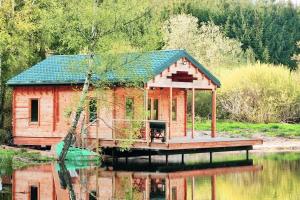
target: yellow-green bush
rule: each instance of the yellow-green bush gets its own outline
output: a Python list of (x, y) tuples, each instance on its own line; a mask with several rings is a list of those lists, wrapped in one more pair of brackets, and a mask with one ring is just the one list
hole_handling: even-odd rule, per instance
[(291, 72), (283, 66), (276, 66), (268, 64), (263, 64), (257, 63), (250, 65), (244, 66), (230, 70), (220, 72), (220, 77), (222, 85), (218, 101), (222, 113), (226, 113), (230, 119), (242, 121), (259, 122), (297, 121), (300, 117), (300, 72)]

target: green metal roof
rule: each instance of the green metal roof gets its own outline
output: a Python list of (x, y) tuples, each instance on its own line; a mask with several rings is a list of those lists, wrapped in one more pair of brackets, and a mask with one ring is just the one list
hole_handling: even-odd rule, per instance
[[(136, 77), (143, 78), (144, 81), (150, 80), (154, 76), (160, 73), (172, 64), (181, 58), (185, 57), (197, 67), (215, 84), (220, 88), (220, 81), (214, 76), (204, 67), (184, 50), (162, 50), (160, 51), (155, 51), (140, 53), (130, 53), (122, 55), (122, 63), (120, 68), (115, 68), (115, 70), (107, 69), (103, 77), (103, 69), (101, 77), (96, 73), (92, 76), (93, 80), (106, 79), (114, 82), (129, 81)], [(54, 55), (40, 62), (16, 76), (10, 79), (7, 84), (12, 86), (21, 85), (38, 85), (61, 84), (67, 84), (84, 83), (85, 77), (85, 69), (86, 69), (89, 55)], [(95, 63), (100, 65), (100, 58), (95, 55)]]

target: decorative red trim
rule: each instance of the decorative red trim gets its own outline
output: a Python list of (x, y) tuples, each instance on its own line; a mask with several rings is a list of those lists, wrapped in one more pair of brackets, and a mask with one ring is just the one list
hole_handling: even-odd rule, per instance
[(52, 90), (53, 98), (53, 122), (52, 127), (53, 133), (56, 129), (56, 124), (58, 121), (58, 100), (57, 87), (53, 86)]
[(117, 118), (116, 117), (116, 108), (117, 110), (116, 105), (116, 87), (114, 87), (113, 90), (113, 119)]
[(16, 90), (15, 92), (16, 88), (13, 88), (13, 92), (12, 96), (13, 94), (12, 110), (13, 114), (12, 119), (12, 126), (13, 132), (12, 130), (12, 135), (15, 136), (16, 132)]
[(184, 90), (184, 136), (187, 136), (187, 90)]
[(188, 74), (188, 72), (184, 71), (177, 71), (175, 75), (173, 72), (171, 76), (167, 76), (167, 78), (172, 80), (174, 82), (193, 82), (193, 81), (198, 79), (192, 75)]

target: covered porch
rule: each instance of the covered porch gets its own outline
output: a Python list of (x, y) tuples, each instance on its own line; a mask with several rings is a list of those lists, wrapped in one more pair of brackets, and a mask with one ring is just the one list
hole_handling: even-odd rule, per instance
[[(185, 150), (192, 149), (246, 147), (243, 149), (248, 149), (256, 144), (261, 144), (263, 140), (223, 138), (217, 137), (216, 121), (216, 109), (217, 89), (221, 84), (207, 71), (202, 71), (186, 58), (182, 58), (144, 84), (144, 88), (141, 88), (140, 98), (128, 98), (129, 102), (127, 102), (127, 96), (123, 99), (125, 110), (122, 118), (113, 117), (112, 124), (112, 133), (111, 138), (103, 138), (99, 139), (99, 145), (104, 148), (109, 147), (117, 148), (121, 146), (124, 141), (128, 141), (130, 145), (130, 149), (170, 150)], [(203, 91), (207, 92), (211, 94), (211, 126), (210, 135), (203, 136), (195, 131), (195, 110), (197, 107), (195, 100), (196, 93)], [(143, 117), (133, 117), (137, 111), (137, 106), (141, 106), (144, 113)], [(189, 114), (187, 107), (188, 103), (188, 92), (191, 96), (190, 101), (191, 109)], [(190, 121), (191, 127), (188, 129), (188, 116), (190, 116)], [(126, 115), (132, 110), (133, 115), (129, 117)], [(122, 116), (113, 114), (113, 116)], [(134, 133), (134, 138), (131, 133)]]

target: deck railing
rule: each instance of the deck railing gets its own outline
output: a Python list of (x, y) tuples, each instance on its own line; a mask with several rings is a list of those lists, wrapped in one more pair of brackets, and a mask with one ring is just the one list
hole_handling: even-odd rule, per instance
[[(94, 136), (93, 136), (97, 141), (102, 140), (112, 140), (115, 142), (124, 141), (133, 142), (146, 142), (149, 144), (152, 142), (168, 142), (169, 134), (169, 122), (162, 120), (146, 120), (124, 119), (113, 119), (111, 124), (107, 124), (104, 119), (97, 118), (91, 122), (82, 127), (81, 133), (84, 141), (88, 140), (92, 132)], [(111, 135), (104, 137), (100, 126), (100, 122), (104, 123), (106, 127), (110, 129)]]
[(143, 141), (148, 143), (157, 141), (159, 138), (162, 142), (166, 142), (167, 140), (168, 133), (169, 129), (168, 123), (167, 121), (159, 120), (144, 120), (124, 119), (113, 119), (112, 130), (112, 139), (118, 141), (132, 140), (133, 141)]

